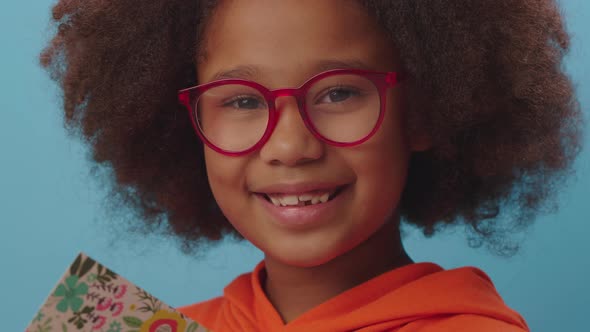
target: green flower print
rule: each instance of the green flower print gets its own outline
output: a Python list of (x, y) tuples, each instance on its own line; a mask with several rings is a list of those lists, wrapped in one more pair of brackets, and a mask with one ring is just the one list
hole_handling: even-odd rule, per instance
[(122, 331), (122, 327), (120, 323), (116, 321), (115, 321), (111, 323), (108, 330), (105, 332), (120, 332)]
[(83, 303), (83, 299), (78, 296), (81, 296), (87, 294), (88, 290), (87, 284), (83, 282), (77, 285), (79, 279), (77, 275), (73, 275), (65, 279), (65, 284), (60, 284), (57, 288), (53, 295), (59, 297), (64, 297), (57, 305), (57, 310), (61, 312), (66, 312), (70, 306), (73, 312), (80, 310)]
[(93, 273), (92, 273), (87, 276), (87, 280), (90, 284), (91, 283), (97, 280), (97, 274)]

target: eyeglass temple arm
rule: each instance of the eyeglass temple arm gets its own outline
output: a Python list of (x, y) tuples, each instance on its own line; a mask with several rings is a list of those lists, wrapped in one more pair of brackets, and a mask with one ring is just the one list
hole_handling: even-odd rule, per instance
[(401, 72), (388, 72), (386, 78), (386, 82), (392, 87), (394, 86), (405, 78), (405, 75)]
[(184, 92), (179, 92), (178, 95), (178, 101), (183, 105), (188, 108), (190, 103), (188, 93)]

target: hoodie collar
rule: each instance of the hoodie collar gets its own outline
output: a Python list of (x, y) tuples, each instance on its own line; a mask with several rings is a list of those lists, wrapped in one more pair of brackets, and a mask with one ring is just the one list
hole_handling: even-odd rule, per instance
[(268, 299), (262, 287), (265, 271), (264, 261), (261, 261), (252, 272), (239, 277), (226, 287), (224, 293), (240, 331), (305, 331), (328, 332), (349, 331), (372, 327), (390, 329), (402, 326), (412, 321), (444, 315), (470, 314), (487, 316), (518, 326), (526, 327), (526, 323), (517, 313), (506, 306), (487, 275), (476, 267), (463, 267), (446, 271), (437, 264), (426, 262), (409, 264), (384, 273), (342, 293), (311, 309), (286, 325)]

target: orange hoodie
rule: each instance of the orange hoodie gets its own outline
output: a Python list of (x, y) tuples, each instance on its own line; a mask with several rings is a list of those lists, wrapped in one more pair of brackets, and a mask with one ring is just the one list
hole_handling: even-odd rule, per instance
[(414, 263), (387, 272), (342, 293), (313, 308), (286, 325), (263, 292), (261, 275), (264, 271), (264, 262), (260, 262), (252, 272), (239, 276), (224, 289), (224, 296), (177, 309), (215, 332), (259, 331), (268, 332), (289, 332), (293, 331), (318, 332), (360, 331), (365, 332), (383, 331), (412, 332), (522, 332), (530, 330), (523, 318), (504, 303), (488, 276), (478, 268), (468, 267), (446, 270), (433, 263)]

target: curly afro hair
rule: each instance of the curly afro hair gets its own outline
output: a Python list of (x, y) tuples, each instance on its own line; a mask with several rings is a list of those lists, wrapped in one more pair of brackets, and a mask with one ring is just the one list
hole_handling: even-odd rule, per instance
[[(557, 5), (553, 0), (520, 1), (366, 0), (361, 2), (388, 33), (401, 57), (413, 110), (407, 120), (407, 130), (425, 130), (431, 135), (433, 148), (412, 155), (407, 183), (399, 208), (403, 222), (419, 227), (428, 237), (448, 225), (465, 224), (480, 241), (489, 241), (499, 253), (514, 252), (515, 247), (503, 244), (503, 235), (530, 224), (537, 214), (554, 210), (556, 189), (572, 171), (572, 165), (581, 148), (583, 119), (571, 82), (563, 72), (562, 61), (570, 42)], [(86, 142), (98, 169), (108, 169), (109, 202), (129, 207), (143, 226), (162, 226), (181, 239), (186, 250), (232, 235), (240, 237), (218, 208), (208, 185), (203, 157), (203, 146), (194, 133), (187, 113), (177, 101), (176, 90), (196, 84), (195, 67), (205, 24), (216, 7), (216, 1), (146, 0), (61, 0), (53, 7), (53, 22), (58, 29), (41, 56), (41, 63), (62, 88), (66, 128)], [(510, 211), (511, 228), (502, 228), (498, 221), (501, 209)]]

